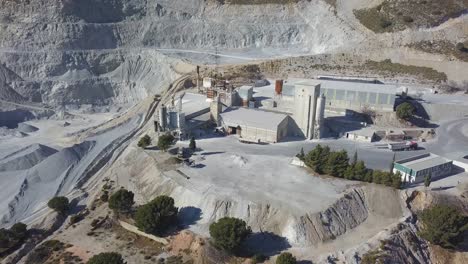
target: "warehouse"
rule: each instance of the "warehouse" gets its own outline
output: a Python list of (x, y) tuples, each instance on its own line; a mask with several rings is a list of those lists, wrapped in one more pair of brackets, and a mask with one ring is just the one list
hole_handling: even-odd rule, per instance
[(394, 108), (397, 91), (397, 86), (393, 85), (362, 82), (341, 81), (335, 80), (320, 80), (321, 86), (320, 92), (326, 96), (327, 100), (327, 108), (334, 109), (348, 109), (358, 111), (360, 111), (364, 108), (370, 108), (374, 110), (385, 111), (394, 111)]
[(320, 94), (323, 94), (327, 99), (326, 110), (330, 111), (331, 110), (342, 111), (347, 109), (357, 111), (361, 111), (365, 108), (372, 109), (378, 111), (384, 111), (389, 112), (394, 111), (395, 102), (398, 89), (396, 85), (374, 83), (354, 81), (344, 80), (315, 80), (293, 79), (283, 83), (281, 92), (282, 96), (281, 101), (294, 97), (296, 90), (296, 86), (298, 86), (305, 81), (320, 83)]
[(393, 171), (394, 173), (399, 172), (402, 174), (402, 180), (405, 182), (414, 183), (423, 182), (425, 177), (430, 175), (432, 180), (451, 174), (453, 166), (453, 161), (437, 155), (430, 153), (425, 154), (406, 159), (400, 160), (395, 162)]
[(290, 118), (288, 115), (280, 113), (248, 108), (230, 108), (220, 114), (220, 122), (228, 134), (237, 134), (241, 140), (244, 141), (259, 143), (275, 143), (280, 141), (288, 135), (288, 123)]

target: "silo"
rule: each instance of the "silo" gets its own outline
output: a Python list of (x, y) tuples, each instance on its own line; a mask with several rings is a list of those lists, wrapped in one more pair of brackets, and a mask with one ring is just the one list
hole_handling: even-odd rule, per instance
[(315, 139), (319, 139), (323, 136), (324, 126), (325, 104), (326, 98), (323, 93), (318, 97), (317, 102), (316, 116), (315, 119), (316, 121), (314, 133), (314, 137)]
[(165, 131), (167, 126), (167, 107), (165, 105), (161, 105), (163, 106), (159, 109), (159, 124), (161, 127), (162, 131)]
[(276, 80), (275, 85), (275, 91), (276, 95), (280, 95), (282, 94), (283, 84), (283, 80)]

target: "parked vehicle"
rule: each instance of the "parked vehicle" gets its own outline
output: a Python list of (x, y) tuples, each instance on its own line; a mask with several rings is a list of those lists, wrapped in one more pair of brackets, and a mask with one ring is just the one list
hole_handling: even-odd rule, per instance
[(415, 150), (419, 147), (418, 146), (417, 142), (413, 141), (408, 141), (406, 142), (400, 142), (392, 143), (388, 143), (388, 149), (394, 151), (400, 151), (411, 150)]

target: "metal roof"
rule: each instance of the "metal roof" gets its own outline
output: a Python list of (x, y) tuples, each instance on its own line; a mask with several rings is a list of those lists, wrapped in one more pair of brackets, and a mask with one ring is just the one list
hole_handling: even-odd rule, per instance
[(291, 84), (308, 85), (321, 84), (321, 89), (329, 89), (346, 90), (364, 92), (371, 92), (389, 94), (397, 94), (398, 90), (398, 85), (388, 84), (362, 83), (343, 80), (344, 81), (330, 80), (325, 80), (319, 79), (321, 80), (311, 79), (293, 79), (285, 83), (291, 85)]
[(417, 159), (412, 161), (404, 162), (403, 163), (397, 162), (398, 163), (414, 171), (418, 171), (437, 166), (447, 163), (452, 162), (452, 160), (447, 159), (443, 157), (430, 153), (430, 155), (426, 157), (419, 159)]
[(228, 108), (225, 112), (221, 113), (221, 118), (224, 123), (229, 126), (241, 126), (253, 127), (272, 131), (276, 131), (279, 125), (288, 115), (281, 113), (249, 108)]

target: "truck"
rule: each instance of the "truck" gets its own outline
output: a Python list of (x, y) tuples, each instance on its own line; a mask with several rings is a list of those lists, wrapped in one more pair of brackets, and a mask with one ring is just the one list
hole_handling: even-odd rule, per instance
[(407, 142), (402, 142), (388, 143), (388, 149), (394, 151), (402, 151), (411, 150), (415, 150), (419, 147), (418, 146), (417, 142), (413, 141), (405, 141)]

